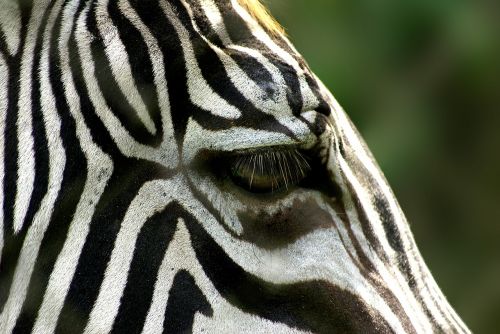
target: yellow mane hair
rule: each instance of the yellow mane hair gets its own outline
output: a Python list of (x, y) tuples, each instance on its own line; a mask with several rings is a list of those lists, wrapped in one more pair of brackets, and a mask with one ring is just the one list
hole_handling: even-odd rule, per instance
[(271, 33), (275, 35), (281, 34), (285, 34), (284, 28), (282, 27), (270, 13), (268, 9), (262, 4), (260, 0), (238, 0), (241, 6), (246, 9), (251, 16), (263, 27)]

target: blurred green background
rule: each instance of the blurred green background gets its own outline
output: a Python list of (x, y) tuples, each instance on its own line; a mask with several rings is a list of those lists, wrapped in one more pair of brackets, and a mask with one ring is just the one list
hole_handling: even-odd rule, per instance
[(475, 333), (500, 333), (500, 2), (491, 0), (462, 1), (458, 0), (381, 0), (267, 0), (270, 10), (286, 28), (291, 40), (308, 61), (311, 67), (332, 91), (362, 133), (394, 190), (410, 222), (421, 252), (439, 284), (454, 307)]

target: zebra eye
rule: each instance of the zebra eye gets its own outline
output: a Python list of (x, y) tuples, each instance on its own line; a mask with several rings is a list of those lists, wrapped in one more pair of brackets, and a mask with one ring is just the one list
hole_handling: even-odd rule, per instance
[(257, 152), (237, 155), (230, 157), (229, 166), (230, 170), (229, 173), (234, 183), (248, 191), (256, 193), (270, 193), (279, 191), (294, 186), (307, 177), (311, 169), (310, 165), (306, 157), (302, 153), (295, 149), (285, 149), (281, 150), (268, 150)]

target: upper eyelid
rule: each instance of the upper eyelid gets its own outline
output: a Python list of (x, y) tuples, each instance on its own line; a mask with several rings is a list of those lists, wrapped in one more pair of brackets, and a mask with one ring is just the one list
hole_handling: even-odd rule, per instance
[(223, 130), (213, 131), (202, 127), (194, 120), (188, 124), (188, 128), (190, 135), (184, 138), (182, 154), (182, 160), (184, 164), (188, 164), (194, 161), (205, 153), (216, 154), (224, 154), (236, 151), (252, 150), (278, 146), (287, 146), (294, 145), (302, 147), (311, 147), (320, 141), (321, 134), (314, 127), (317, 117), (317, 113), (313, 111), (301, 114), (300, 118), (295, 116), (280, 117), (280, 123), (290, 130), (289, 133), (285, 133), (271, 129), (264, 129), (264, 125), (261, 129), (254, 129), (241, 126), (237, 126)]
[(223, 149), (213, 149), (214, 153), (219, 152), (225, 154), (239, 154), (257, 152), (262, 152), (275, 150), (308, 149), (316, 145), (321, 139), (321, 138), (311, 131), (307, 131), (309, 132), (298, 135), (297, 134), (298, 140), (288, 137), (285, 139), (278, 141), (274, 138), (258, 137), (259, 141), (249, 141), (244, 144), (229, 146), (231, 148), (226, 149), (228, 146), (224, 145)]
[(303, 148), (303, 144), (298, 143), (287, 145), (277, 145), (265, 146), (253, 148), (248, 148), (231, 151), (228, 152), (229, 155), (247, 155), (267, 153), (281, 151), (301, 150), (305, 148)]
[(307, 151), (316, 146), (321, 141), (321, 137), (318, 136), (311, 132), (306, 135), (303, 135), (301, 141), (293, 141), (290, 137), (288, 141), (283, 140), (279, 142), (275, 140), (270, 140), (267, 144), (262, 138), (254, 143), (249, 143), (246, 145), (236, 145), (236, 147), (227, 145), (221, 145), (221, 147), (209, 147), (198, 150), (192, 158), (184, 161), (186, 165), (196, 164), (216, 158), (240, 156), (269, 152), (297, 150)]

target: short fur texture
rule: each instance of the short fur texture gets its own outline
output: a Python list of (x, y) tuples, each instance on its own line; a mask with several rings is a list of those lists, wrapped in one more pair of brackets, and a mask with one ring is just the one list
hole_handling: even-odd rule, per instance
[(0, 333), (8, 333), (352, 333), (465, 333), (469, 332), (440, 291), (419, 254), (404, 215), (375, 161), (345, 112), (309, 68), (258, 1), (233, 0), (1, 0), (0, 11)]

